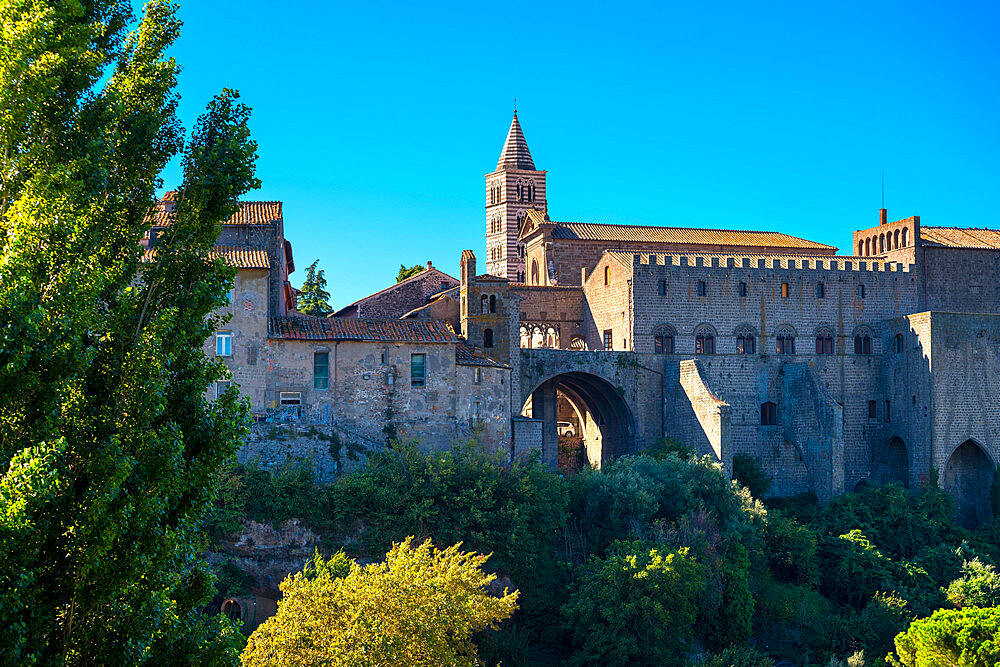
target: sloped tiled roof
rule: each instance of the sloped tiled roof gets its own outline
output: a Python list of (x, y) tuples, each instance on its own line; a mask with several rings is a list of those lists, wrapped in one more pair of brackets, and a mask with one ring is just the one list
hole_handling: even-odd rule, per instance
[(923, 243), (951, 247), (991, 249), (1000, 249), (1000, 230), (988, 229), (945, 227), (934, 227), (922, 226), (920, 230), (920, 236)]
[(843, 255), (812, 255), (790, 254), (702, 253), (681, 251), (674, 253), (648, 253), (619, 250), (605, 250), (604, 254), (610, 257), (628, 269), (632, 268), (634, 255), (638, 254), (642, 262), (661, 264), (670, 263), (677, 266), (679, 257), (686, 257), (692, 266), (697, 258), (702, 258), (704, 266), (710, 266), (713, 258), (718, 259), (720, 266), (725, 266), (727, 259), (733, 259), (735, 266), (743, 266), (745, 261), (749, 264), (749, 268), (755, 268), (759, 260), (765, 260), (766, 269), (773, 268), (773, 262), (777, 261), (780, 268), (803, 267), (803, 263), (807, 263), (812, 268), (829, 266), (833, 269), (842, 268), (847, 261), (857, 266), (860, 261), (874, 270), (889, 271), (894, 263), (888, 261), (883, 257), (862, 257)]
[[(443, 282), (449, 282), (454, 283), (453, 287), (459, 284), (458, 280), (433, 266), (428, 269), (424, 269), (400, 282), (396, 283), (345, 306), (338, 310), (335, 315), (343, 314), (363, 303), (371, 299), (382, 296), (393, 291), (403, 288), (411, 283), (424, 279), (432, 275), (438, 275), (444, 278)], [(442, 291), (445, 291), (453, 288), (446, 288)]]
[[(270, 269), (269, 257), (264, 249), (240, 246), (230, 246), (216, 245), (209, 252), (210, 257), (215, 258), (220, 256), (226, 258), (231, 265), (239, 269)], [(147, 263), (155, 260), (156, 248), (144, 250), (142, 262)]]
[(536, 170), (515, 111), (496, 169), (498, 171), (502, 169), (515, 169), (535, 171)]
[(480, 274), (475, 277), (475, 280), (481, 282), (510, 282), (508, 278), (491, 274)]
[[(267, 224), (282, 219), (282, 201), (245, 201), (240, 203), (239, 209), (232, 217), (223, 223), (227, 225), (248, 225)], [(175, 194), (171, 192), (161, 200), (147, 218), (147, 223), (156, 226), (168, 226), (172, 220), (172, 215), (166, 212), (164, 201), (173, 201)]]
[(301, 316), (271, 318), (271, 337), (285, 339), (349, 341), (402, 342), (443, 343), (454, 343), (458, 341), (458, 337), (447, 323), (437, 320), (375, 320), (336, 318), (322, 318), (299, 315)]
[(560, 222), (552, 231), (553, 238), (618, 242), (692, 244), (718, 246), (762, 247), (826, 250), (836, 250), (835, 247), (803, 239), (778, 232), (766, 232), (739, 230), (623, 225), (613, 224)]
[(502, 368), (508, 368), (508, 366), (484, 354), (481, 350), (467, 346), (467, 345), (460, 341), (456, 348), (456, 364), (470, 366), (480, 366)]

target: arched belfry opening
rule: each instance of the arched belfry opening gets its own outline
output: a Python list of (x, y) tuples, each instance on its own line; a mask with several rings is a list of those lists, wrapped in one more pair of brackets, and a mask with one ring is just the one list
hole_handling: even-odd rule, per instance
[(905, 488), (909, 488), (909, 458), (906, 446), (903, 440), (897, 436), (893, 437), (874, 451), (873, 480), (881, 484), (901, 483)]
[(957, 522), (964, 527), (972, 529), (980, 526), (992, 520), (991, 490), (994, 479), (994, 463), (977, 441), (970, 439), (958, 446), (949, 458), (942, 475), (942, 485), (955, 501), (957, 512)]
[(625, 400), (614, 386), (598, 376), (581, 372), (569, 372), (550, 378), (536, 387), (522, 408), (522, 415), (543, 421), (542, 459), (547, 463), (558, 466), (566, 472), (575, 472), (585, 466), (599, 467), (619, 456), (629, 453), (634, 450), (635, 424), (633, 416)]

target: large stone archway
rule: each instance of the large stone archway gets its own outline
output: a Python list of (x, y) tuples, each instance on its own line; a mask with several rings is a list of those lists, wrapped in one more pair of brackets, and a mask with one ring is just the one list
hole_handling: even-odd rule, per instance
[(991, 495), (995, 466), (987, 453), (976, 440), (969, 439), (957, 447), (948, 459), (942, 475), (942, 486), (952, 497), (956, 503), (958, 523), (967, 528), (976, 528), (992, 519)]
[(580, 438), (588, 464), (598, 467), (618, 456), (634, 451), (636, 430), (635, 419), (630, 408), (615, 386), (598, 376), (586, 372), (574, 371), (550, 377), (533, 389), (522, 409), (522, 414), (542, 422), (542, 460), (554, 466), (559, 460), (558, 451), (561, 435), (564, 441), (570, 424), (575, 438)]
[(889, 441), (876, 448), (874, 455), (872, 479), (880, 484), (886, 484), (896, 482), (901, 483), (904, 487), (909, 488), (909, 455), (904, 441), (899, 436), (893, 436)]

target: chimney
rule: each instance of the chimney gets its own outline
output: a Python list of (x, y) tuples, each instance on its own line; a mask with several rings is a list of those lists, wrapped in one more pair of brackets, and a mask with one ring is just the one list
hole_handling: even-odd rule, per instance
[(426, 263), (427, 270), (429, 270), (433, 268), (432, 261), (428, 260)]
[(887, 215), (887, 209), (881, 208), (879, 211), (879, 224), (884, 225), (888, 224)]

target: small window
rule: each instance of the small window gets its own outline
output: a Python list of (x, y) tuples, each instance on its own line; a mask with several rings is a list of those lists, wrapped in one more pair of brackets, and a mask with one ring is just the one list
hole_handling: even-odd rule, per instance
[(862, 355), (868, 355), (872, 353), (872, 341), (870, 336), (866, 333), (859, 333), (855, 335), (854, 342), (855, 354)]
[(742, 355), (749, 355), (755, 353), (755, 343), (756, 337), (753, 331), (748, 327), (744, 327), (737, 330), (736, 335), (736, 353)]
[(698, 281), (697, 286), (697, 293), (700, 298), (706, 295), (706, 291), (707, 289), (705, 281)]
[(604, 330), (603, 335), (603, 342), (605, 350), (613, 350), (613, 330)]
[(279, 392), (279, 402), (281, 406), (301, 406), (301, 392)]
[(916, 396), (914, 393), (911, 398), (911, 403), (912, 405), (916, 405)]
[(604, 285), (606, 286), (610, 285), (611, 281), (611, 274), (609, 266), (604, 266)]
[(885, 422), (890, 424), (891, 420), (891, 403), (889, 399), (885, 399)]
[(231, 385), (231, 381), (228, 380), (224, 381), (220, 381), (216, 382), (216, 398), (220, 397), (229, 389)]
[(902, 334), (897, 334), (894, 338), (894, 351), (897, 353), (902, 353), (904, 350), (904, 339)]
[(857, 286), (857, 298), (860, 299), (864, 299), (865, 297), (865, 287), (863, 284)]
[(216, 341), (217, 347), (216, 352), (217, 356), (222, 356), (227, 357), (232, 356), (232, 331), (221, 331), (216, 333)]
[(386, 364), (387, 360), (387, 348), (383, 348), (380, 355), (380, 362), (382, 365)]
[(674, 336), (668, 333), (656, 335), (654, 338), (654, 352), (658, 354), (674, 354)]
[(760, 407), (761, 425), (777, 425), (776, 412), (776, 404), (772, 402), (764, 402)]
[(483, 332), (483, 344), (484, 348), (492, 348), (494, 343), (493, 329), (489, 328), (485, 328)]
[(329, 352), (316, 352), (314, 355), (314, 389), (324, 390), (329, 388)]
[(873, 420), (877, 418), (877, 400), (870, 400), (868, 403), (868, 417)]
[(781, 286), (781, 297), (784, 298), (788, 298), (789, 294), (789, 284), (787, 283), (782, 283)]
[(712, 332), (708, 331), (699, 331), (695, 337), (695, 354), (715, 354), (714, 343), (714, 336)]
[(426, 354), (422, 353), (413, 353), (411, 356), (411, 367), (410, 371), (411, 381), (411, 387), (418, 388), (425, 387), (426, 375)]
[(481, 384), (482, 380), (482, 369), (478, 367), (475, 367), (473, 373), (473, 380), (474, 384)]
[(817, 283), (816, 288), (816, 299), (825, 299), (825, 285), (822, 283)]
[(794, 334), (789, 327), (783, 327), (778, 329), (776, 340), (776, 352), (780, 355), (791, 355), (795, 354), (795, 338)]
[(490, 295), (489, 300), (489, 311), (492, 315), (496, 313), (496, 295)]
[(481, 314), (487, 314), (489, 311), (489, 297), (485, 294), (481, 296)]
[(480, 405), (481, 405), (479, 401), (473, 401), (472, 406), (472, 418), (475, 423), (481, 422), (481, 414)]
[(747, 297), (747, 283), (741, 281), (738, 286), (738, 297)]
[(820, 331), (816, 337), (816, 343), (815, 350), (817, 355), (833, 355), (833, 338), (831, 333), (827, 331)]
[(666, 294), (666, 280), (661, 279), (658, 282), (657, 294), (662, 296)]

